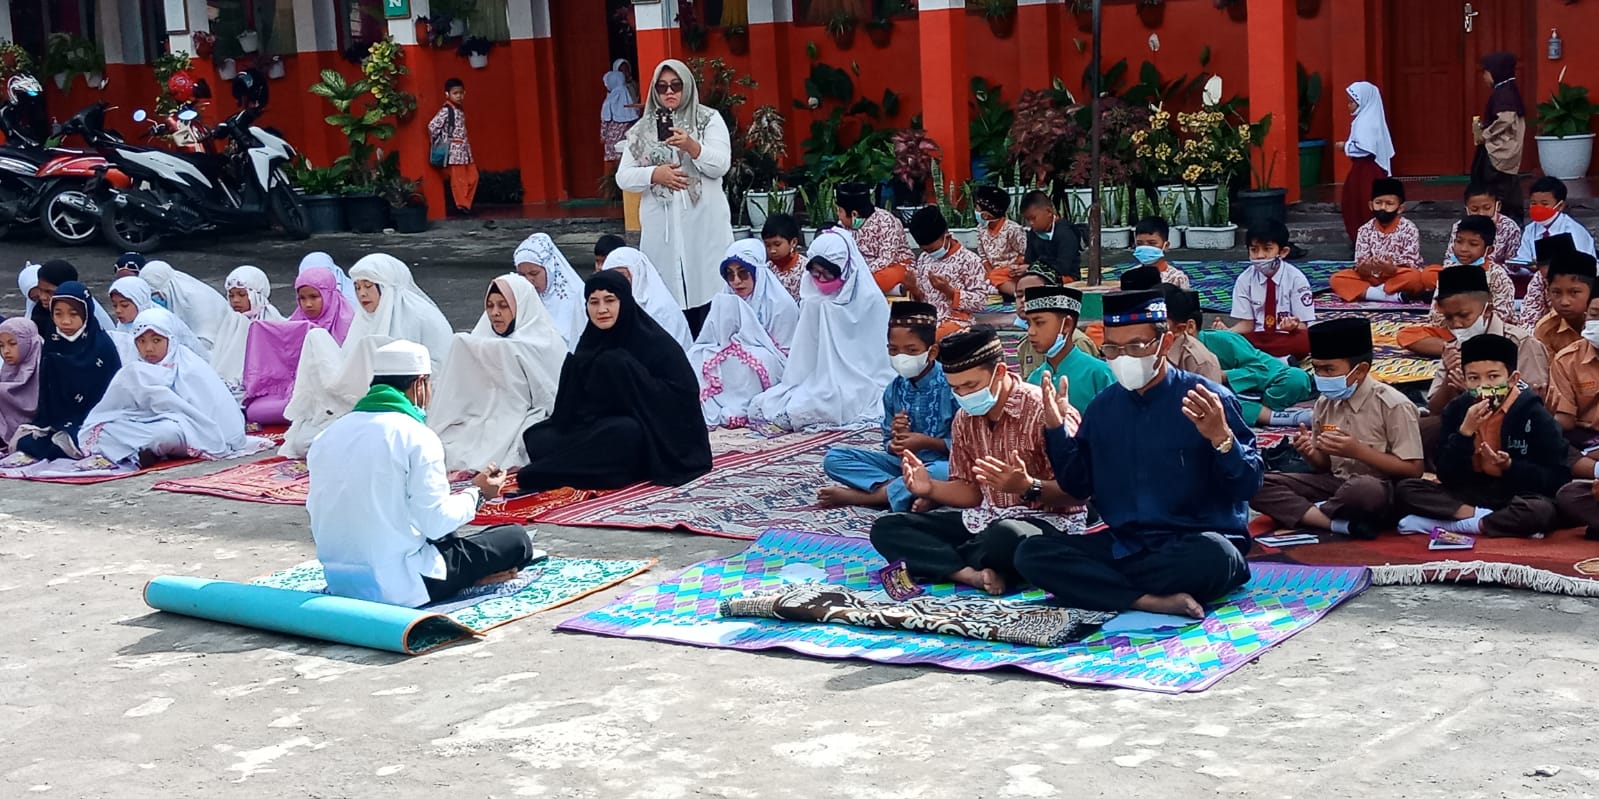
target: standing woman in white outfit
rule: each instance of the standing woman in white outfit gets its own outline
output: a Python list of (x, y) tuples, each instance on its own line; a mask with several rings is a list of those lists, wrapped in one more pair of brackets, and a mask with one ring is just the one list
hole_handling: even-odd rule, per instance
[(679, 307), (684, 309), (692, 332), (697, 335), (712, 296), (723, 287), (717, 268), (732, 239), (730, 211), (721, 180), (731, 166), (731, 143), (726, 123), (716, 110), (700, 105), (693, 74), (683, 62), (669, 58), (655, 68), (641, 118), (634, 124), (625, 141), (616, 180), (622, 190), (641, 193), (641, 242), (639, 248), (655, 264)]

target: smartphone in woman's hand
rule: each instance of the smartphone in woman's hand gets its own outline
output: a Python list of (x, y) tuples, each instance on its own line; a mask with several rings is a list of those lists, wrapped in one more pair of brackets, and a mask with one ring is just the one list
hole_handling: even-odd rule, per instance
[(663, 142), (671, 137), (674, 125), (671, 112), (665, 109), (657, 109), (655, 116), (655, 121), (657, 132), (658, 140)]

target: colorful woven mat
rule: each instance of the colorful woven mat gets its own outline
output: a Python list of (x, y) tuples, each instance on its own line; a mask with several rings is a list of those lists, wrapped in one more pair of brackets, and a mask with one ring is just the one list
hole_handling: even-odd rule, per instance
[[(940, 635), (761, 619), (720, 617), (718, 610), (721, 600), (794, 582), (820, 581), (866, 591), (875, 590), (874, 573), (885, 565), (867, 540), (774, 528), (739, 554), (697, 564), (665, 582), (637, 590), (601, 609), (561, 623), (556, 629), (739, 650), (786, 649), (806, 656), (835, 659), (856, 658), (885, 663), (922, 664), (969, 671), (1014, 667), (1060, 681), (1172, 693), (1203, 690), (1319, 620), (1328, 611), (1364, 590), (1368, 579), (1365, 568), (1314, 568), (1276, 564), (1257, 564), (1251, 582), (1213, 606), (1204, 621), (1162, 631), (1099, 632), (1075, 645), (1044, 649)], [(1017, 600), (1040, 600), (1044, 594), (1034, 591), (1011, 597)], [(934, 594), (956, 593), (952, 585), (931, 586)]]

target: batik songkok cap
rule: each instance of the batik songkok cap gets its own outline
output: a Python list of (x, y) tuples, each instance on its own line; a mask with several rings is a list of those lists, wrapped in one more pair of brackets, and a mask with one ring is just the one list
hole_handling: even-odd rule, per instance
[(889, 327), (937, 327), (937, 310), (932, 304), (905, 300), (900, 300), (889, 305), (891, 310), (889, 323)]

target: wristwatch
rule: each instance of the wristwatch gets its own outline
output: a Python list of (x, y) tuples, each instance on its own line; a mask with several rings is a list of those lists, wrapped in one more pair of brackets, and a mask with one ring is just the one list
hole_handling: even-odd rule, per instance
[(1042, 481), (1036, 478), (1031, 481), (1030, 486), (1021, 495), (1021, 499), (1026, 502), (1037, 502), (1041, 497), (1044, 486)]
[(1235, 444), (1235, 437), (1230, 435), (1222, 444), (1214, 446), (1215, 451), (1219, 454), (1225, 454), (1231, 452)]

